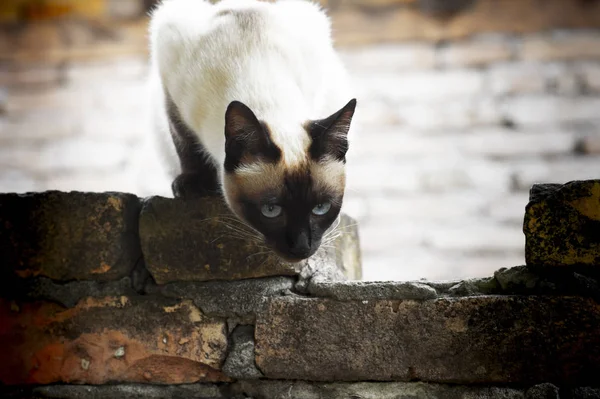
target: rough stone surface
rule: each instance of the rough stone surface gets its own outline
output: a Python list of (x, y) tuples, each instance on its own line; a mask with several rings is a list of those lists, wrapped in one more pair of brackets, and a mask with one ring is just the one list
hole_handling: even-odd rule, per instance
[(223, 366), (223, 372), (231, 378), (248, 380), (249, 379), (257, 379), (263, 377), (262, 373), (258, 369), (255, 364), (254, 326), (237, 326), (231, 335), (232, 345), (227, 358)]
[(323, 281), (310, 284), (307, 291), (314, 296), (330, 298), (340, 300), (359, 300), (382, 299), (400, 299), (423, 300), (436, 298), (437, 294), (435, 289), (427, 285), (416, 282), (375, 282), (359, 281), (337, 282), (328, 282)]
[(58, 385), (38, 387), (31, 389), (14, 390), (4, 393), (6, 399), (35, 399), (39, 398), (66, 399), (115, 399), (119, 398), (136, 399), (234, 399), (234, 398), (223, 395), (219, 386), (210, 384), (187, 384), (167, 386), (160, 386), (144, 384), (120, 384), (118, 385), (100, 385), (96, 386), (88, 385)]
[(129, 274), (141, 255), (138, 236), (138, 220), (139, 202), (136, 196), (120, 193), (67, 193), (51, 191), (37, 194), (0, 194), (0, 252), (2, 260), (0, 274), (1, 280), (41, 276), (63, 281), (92, 279), (103, 281), (119, 279)]
[[(161, 197), (151, 197), (144, 202), (140, 218), (140, 230), (141, 244), (147, 268), (159, 285), (174, 281), (193, 281), (230, 280), (274, 276), (291, 276), (299, 274), (308, 261), (293, 264), (285, 262), (264, 247), (258, 238), (231, 213), (220, 197), (206, 197), (195, 200), (170, 199)], [(356, 227), (341, 230), (341, 236), (337, 237), (331, 248), (322, 247), (312, 258), (335, 264), (348, 273), (361, 267), (353, 262), (360, 261)], [(186, 229), (180, 228), (185, 223)]]
[(446, 383), (537, 383), (546, 382), (581, 385), (595, 383), (600, 367), (600, 310), (593, 299), (572, 297), (500, 296), (481, 296), (460, 299), (446, 298), (421, 302), (406, 300), (380, 300), (341, 302), (332, 300), (285, 297), (270, 300), (267, 311), (258, 317), (255, 335), (258, 367), (267, 378), (324, 381), (394, 380), (399, 381), (419, 380)]
[(525, 399), (560, 399), (559, 394), (559, 389), (555, 385), (548, 383), (544, 383), (532, 387), (527, 390), (525, 395)]
[(32, 279), (19, 280), (10, 284), (0, 284), (3, 299), (24, 300), (43, 300), (52, 301), (68, 308), (75, 307), (78, 302), (82, 299), (88, 297), (100, 298), (108, 296), (135, 296), (136, 292), (132, 287), (132, 282), (128, 276), (116, 281), (101, 282), (95, 281), (73, 281), (66, 283), (57, 283), (45, 277), (39, 277)]
[(162, 295), (182, 299), (191, 299), (197, 307), (201, 309), (203, 313), (220, 317), (233, 318), (246, 323), (251, 323), (255, 320), (255, 316), (262, 304), (263, 300), (267, 297), (282, 295), (293, 288), (294, 280), (289, 277), (270, 277), (272, 278), (249, 279), (237, 281), (184, 282), (171, 283), (157, 289)]
[(572, 181), (561, 186), (555, 185), (536, 185), (531, 189), (530, 201), (527, 205), (523, 228), (526, 238), (526, 264), (533, 266), (554, 266), (559, 267), (579, 265), (594, 266), (600, 266), (600, 180)]
[(224, 321), (207, 317), (189, 301), (179, 301), (154, 297), (121, 297), (85, 298), (74, 307), (68, 308), (49, 302), (19, 302), (0, 299), (0, 350), (4, 359), (0, 364), (0, 382), (8, 385), (65, 383), (86, 384), (100, 384), (114, 382), (188, 383), (200, 381), (225, 381), (229, 379), (219, 371), (225, 357), (228, 346)]
[(571, 390), (569, 398), (574, 399), (596, 399), (600, 397), (600, 388), (584, 387), (579, 387)]
[(523, 391), (517, 389), (485, 386), (481, 387), (452, 386), (439, 384), (427, 384), (419, 382), (411, 383), (376, 383), (372, 382), (317, 384), (298, 381), (271, 381), (258, 383), (242, 381), (234, 385), (234, 392), (241, 392), (255, 399), (352, 399), (481, 399), (524, 399)]

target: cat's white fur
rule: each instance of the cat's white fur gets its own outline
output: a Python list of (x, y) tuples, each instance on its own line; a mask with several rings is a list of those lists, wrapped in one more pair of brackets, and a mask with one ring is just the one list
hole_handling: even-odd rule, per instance
[(164, 91), (168, 92), (179, 110), (184, 121), (198, 136), (221, 174), (225, 156), (225, 110), (232, 100), (241, 101), (253, 110), (257, 117), (269, 125), (273, 141), (282, 149), (284, 162), (290, 166), (306, 159), (310, 139), (301, 125), (308, 120), (325, 118), (338, 110), (352, 98), (346, 72), (332, 45), (330, 20), (317, 4), (301, 0), (280, 0), (274, 3), (251, 0), (224, 0), (214, 5), (203, 0), (164, 0), (152, 14), (150, 25), (151, 67), (150, 88), (155, 131), (159, 135), (160, 147), (165, 150), (173, 178), (179, 171), (179, 163), (168, 130), (168, 121), (164, 104)]

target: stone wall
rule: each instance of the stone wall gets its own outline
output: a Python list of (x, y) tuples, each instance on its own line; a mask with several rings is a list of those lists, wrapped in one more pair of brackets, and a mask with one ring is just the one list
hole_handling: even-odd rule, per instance
[[(336, 41), (357, 85), (359, 104), (356, 115), (357, 134), (351, 147), (350, 175), (345, 211), (360, 222), (365, 279), (463, 278), (488, 275), (505, 264), (519, 264), (524, 261), (520, 214), (531, 184), (542, 181), (559, 183), (575, 179), (594, 178), (600, 165), (600, 29), (598, 1), (578, 2), (563, 0), (479, 1), (451, 15), (433, 15), (426, 1), (401, 0), (371, 1), (322, 0), (331, 13)], [(6, 24), (0, 33), (0, 191), (64, 190), (132, 192), (139, 196), (170, 195), (169, 182), (145, 137), (143, 98), (147, 48), (145, 20), (118, 18), (89, 22), (73, 19), (58, 22), (41, 21), (25, 26)]]
[(536, 185), (532, 189), (523, 224), (528, 265), (499, 269), (491, 277), (449, 281), (360, 282), (360, 255), (355, 221), (343, 215), (334, 249), (323, 249), (308, 261), (291, 266), (258, 251), (254, 240), (239, 235), (240, 227), (230, 224), (220, 199), (206, 198), (191, 202), (155, 197), (144, 199), (121, 193), (74, 193), (0, 194), (0, 354), (0, 394), (7, 398), (232, 398), (277, 399), (300, 398), (549, 399), (584, 399), (600, 397), (600, 285), (600, 179), (557, 185)]

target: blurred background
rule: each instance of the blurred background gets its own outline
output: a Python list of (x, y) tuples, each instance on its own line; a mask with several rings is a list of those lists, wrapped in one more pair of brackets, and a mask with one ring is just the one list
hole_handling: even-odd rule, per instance
[[(536, 182), (564, 183), (570, 180), (600, 177), (600, 0), (321, 0), (333, 20), (335, 42), (354, 78), (359, 106), (355, 115), (356, 135), (350, 145), (348, 187), (345, 210), (359, 221), (364, 263), (364, 280), (450, 279), (490, 275), (495, 269), (524, 264), (523, 216), (530, 186)], [(51, 190), (124, 191), (142, 195), (170, 195), (170, 181), (147, 139), (144, 78), (147, 70), (147, 11), (156, 2), (151, 0), (1, 0), (0, 5), (0, 193)]]

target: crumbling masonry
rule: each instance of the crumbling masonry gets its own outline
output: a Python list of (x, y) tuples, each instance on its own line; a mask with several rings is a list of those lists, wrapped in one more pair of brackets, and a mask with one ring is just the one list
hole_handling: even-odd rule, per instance
[(366, 282), (361, 280), (357, 225), (345, 215), (336, 229), (335, 245), (322, 248), (313, 258), (300, 264), (285, 264), (265, 251), (230, 214), (219, 198), (185, 200), (156, 197), (142, 199), (126, 193), (50, 192), (0, 195), (0, 394), (7, 398), (340, 398), (432, 398), (579, 399), (600, 397), (600, 180), (533, 186), (524, 221), (527, 265), (498, 270), (492, 277), (461, 281)]

